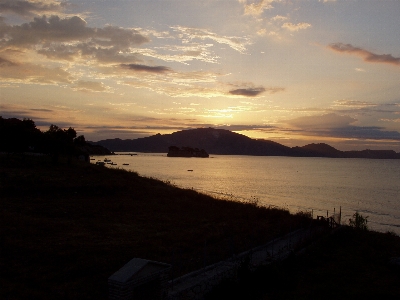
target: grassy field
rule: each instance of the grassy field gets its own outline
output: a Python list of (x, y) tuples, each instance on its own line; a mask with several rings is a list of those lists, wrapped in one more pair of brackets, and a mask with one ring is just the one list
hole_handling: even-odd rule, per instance
[(310, 220), (299, 215), (291, 215), (284, 209), (261, 208), (254, 204), (247, 204), (215, 199), (192, 190), (184, 190), (154, 179), (140, 177), (136, 173), (111, 169), (81, 162), (61, 160), (54, 165), (48, 157), (34, 157), (0, 154), (0, 299), (107, 299), (107, 278), (134, 257), (174, 264), (174, 276), (181, 275), (253, 247), (301, 226)]

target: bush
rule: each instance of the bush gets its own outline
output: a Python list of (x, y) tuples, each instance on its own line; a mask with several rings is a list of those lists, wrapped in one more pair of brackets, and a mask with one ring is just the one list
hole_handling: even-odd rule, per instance
[(350, 218), (349, 221), (349, 225), (354, 228), (357, 229), (364, 230), (368, 230), (368, 225), (367, 227), (368, 220), (368, 216), (365, 217), (360, 214), (357, 212), (356, 211), (353, 215), (353, 218)]

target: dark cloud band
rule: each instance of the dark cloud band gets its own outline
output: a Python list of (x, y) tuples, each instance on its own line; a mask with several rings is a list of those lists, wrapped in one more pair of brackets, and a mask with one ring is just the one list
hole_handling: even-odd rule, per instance
[(329, 48), (337, 52), (341, 52), (354, 54), (363, 57), (364, 61), (375, 63), (385, 63), (397, 65), (400, 65), (400, 59), (399, 57), (395, 57), (390, 54), (376, 54), (361, 48), (353, 46), (354, 45), (348, 44), (338, 43), (334, 43), (329, 45)]
[(48, 12), (57, 12), (61, 10), (66, 4), (62, 2), (58, 1), (44, 2), (37, 1), (19, 0), (18, 1), (14, 0), (4, 0), (0, 2), (0, 12), (12, 12), (19, 15), (26, 16)]
[(170, 68), (163, 66), (150, 66), (138, 64), (121, 64), (121, 67), (129, 69), (134, 71), (141, 72), (161, 73), (170, 72), (171, 70)]
[(245, 88), (241, 89), (237, 89), (229, 91), (230, 94), (235, 95), (239, 95), (249, 97), (253, 97), (257, 96), (262, 93), (265, 92), (265, 88)]

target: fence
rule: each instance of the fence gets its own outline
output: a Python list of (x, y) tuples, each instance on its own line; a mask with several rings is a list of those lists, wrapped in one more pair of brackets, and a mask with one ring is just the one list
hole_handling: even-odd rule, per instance
[(330, 216), (329, 217), (329, 213), (327, 210), (326, 217), (319, 215), (317, 215), (317, 220), (322, 222), (326, 222), (330, 228), (335, 228), (341, 225), (341, 217), (342, 215), (341, 210), (341, 206), (338, 214), (335, 210), (334, 208), (334, 213)]

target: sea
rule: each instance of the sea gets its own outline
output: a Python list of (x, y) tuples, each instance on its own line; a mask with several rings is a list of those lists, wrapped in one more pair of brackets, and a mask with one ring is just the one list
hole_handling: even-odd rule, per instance
[[(376, 231), (385, 232), (390, 232), (400, 235), (400, 160), (382, 159), (359, 159), (312, 158), (261, 156), (223, 155), (212, 155), (208, 158), (193, 158), (167, 157), (166, 153), (118, 153), (109, 157), (113, 164), (106, 164), (107, 167), (131, 170), (142, 176), (155, 178), (182, 188), (193, 189), (216, 197), (235, 201), (256, 203), (261, 206), (268, 206), (284, 208), (293, 213), (300, 211), (312, 212), (314, 218), (341, 212), (341, 224), (347, 224), (356, 211), (368, 219), (368, 228)], [(92, 156), (91, 162), (103, 161), (105, 156)]]

